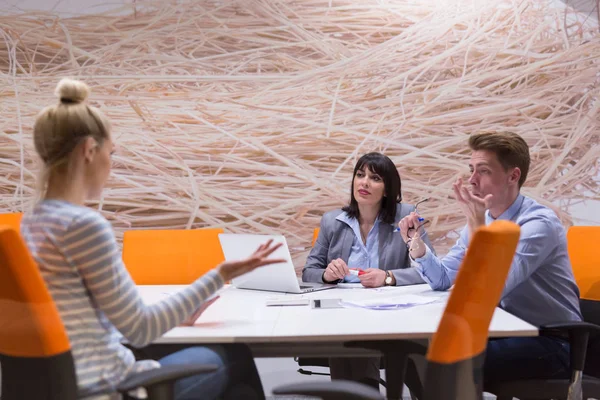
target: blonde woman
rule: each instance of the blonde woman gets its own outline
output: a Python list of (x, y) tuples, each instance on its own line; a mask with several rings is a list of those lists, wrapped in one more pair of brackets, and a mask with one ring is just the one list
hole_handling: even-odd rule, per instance
[(41, 200), (22, 220), (22, 234), (39, 267), (64, 323), (72, 348), (80, 396), (85, 396), (114, 388), (131, 373), (168, 364), (203, 363), (220, 365), (216, 372), (182, 379), (176, 385), (176, 399), (251, 398), (265, 398), (250, 351), (243, 346), (188, 347), (160, 359), (136, 361), (132, 352), (120, 343), (123, 337), (134, 347), (143, 347), (177, 325), (196, 318), (210, 296), (223, 286), (224, 282), (261, 266), (282, 261), (268, 258), (277, 247), (268, 242), (258, 248), (251, 257), (237, 262), (225, 262), (198, 279), (186, 288), (156, 304), (145, 306), (123, 263), (111, 226), (100, 214), (84, 206), (86, 200), (98, 198), (110, 174), (111, 156), (115, 149), (108, 120), (99, 110), (86, 104), (89, 88), (83, 82), (63, 79), (57, 87), (58, 104), (45, 108), (37, 117), (34, 128), (34, 146), (44, 165), (41, 182)]

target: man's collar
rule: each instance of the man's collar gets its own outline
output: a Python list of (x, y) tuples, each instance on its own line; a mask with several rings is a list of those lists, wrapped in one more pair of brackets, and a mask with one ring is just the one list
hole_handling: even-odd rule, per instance
[(495, 220), (513, 220), (520, 209), (524, 199), (523, 195), (519, 194), (515, 200), (508, 209), (507, 209), (497, 218), (493, 218), (487, 209), (485, 213), (486, 225), (489, 224)]

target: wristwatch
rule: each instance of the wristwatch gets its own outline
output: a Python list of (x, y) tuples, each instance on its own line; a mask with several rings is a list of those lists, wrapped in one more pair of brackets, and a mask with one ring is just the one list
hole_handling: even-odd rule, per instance
[(386, 271), (385, 285), (388, 286), (392, 285), (392, 283), (393, 279), (390, 271)]

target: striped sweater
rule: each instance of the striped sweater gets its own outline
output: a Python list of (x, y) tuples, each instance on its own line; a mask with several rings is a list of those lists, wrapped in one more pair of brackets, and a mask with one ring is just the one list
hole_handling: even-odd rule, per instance
[(44, 280), (56, 304), (69, 338), (75, 363), (79, 394), (85, 396), (101, 391), (112, 390), (129, 374), (160, 366), (154, 360), (136, 361), (131, 351), (121, 344), (123, 337), (134, 347), (145, 346), (185, 320), (210, 296), (218, 290), (224, 283), (220, 275), (214, 270), (206, 274), (184, 289), (158, 303), (145, 305), (123, 263), (110, 223), (96, 212), (88, 208), (57, 200), (45, 200), (38, 204), (31, 213), (25, 215), (22, 222), (21, 231), (29, 249), (37, 262)]

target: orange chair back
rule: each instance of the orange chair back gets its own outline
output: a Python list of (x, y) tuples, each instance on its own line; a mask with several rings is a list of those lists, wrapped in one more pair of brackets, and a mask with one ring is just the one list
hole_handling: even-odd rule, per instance
[(575, 279), (580, 290), (580, 298), (586, 300), (600, 300), (600, 251), (597, 249), (600, 244), (600, 226), (572, 226), (567, 233), (567, 243), (569, 256), (572, 266)]
[(22, 218), (23, 214), (21, 213), (6, 213), (4, 214), (0, 214), (0, 225), (6, 225), (12, 227), (15, 231), (20, 232), (20, 225)]
[(144, 230), (128, 231), (124, 233), (123, 242), (123, 261), (135, 283), (139, 285), (155, 285), (188, 284), (192, 283), (202, 275), (224, 261), (224, 257), (218, 236), (223, 230), (219, 228), (211, 228), (207, 229), (185, 230)]
[(36, 264), (32, 258), (22, 239), (15, 229), (5, 225), (1, 225), (0, 231), (0, 355), (12, 357), (49, 357), (70, 351), (70, 344), (57, 309), (49, 293)]
[(499, 220), (476, 231), (472, 239), (460, 269), (440, 323), (430, 345), (427, 357), (429, 361), (444, 364), (454, 363), (472, 358), (484, 352), (487, 344), (489, 327), (494, 311), (499, 302), (512, 261), (519, 241), (520, 229), (514, 222)]
[(313, 236), (311, 246), (313, 246), (313, 248), (315, 244), (319, 234), (320, 228), (315, 228), (313, 232)]

